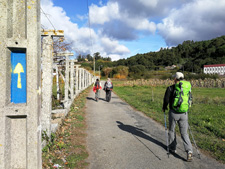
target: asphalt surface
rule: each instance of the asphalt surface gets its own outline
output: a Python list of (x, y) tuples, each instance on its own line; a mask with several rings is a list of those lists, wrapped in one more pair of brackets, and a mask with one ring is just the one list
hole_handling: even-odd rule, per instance
[[(220, 163), (209, 157), (207, 157), (201, 153), (201, 160), (199, 157), (193, 145), (194, 153), (193, 162), (186, 162), (186, 156), (181, 139), (178, 137), (177, 153), (168, 155), (166, 149), (165, 128), (151, 119), (142, 114), (142, 113), (135, 110), (113, 93), (112, 94), (112, 98), (110, 102), (105, 102), (105, 92), (102, 90), (100, 94), (100, 98), (97, 103), (94, 99), (94, 94), (91, 90), (87, 98), (86, 109), (88, 129), (87, 130), (87, 147), (89, 152), (89, 156), (88, 160), (90, 169), (225, 169), (225, 165)], [(164, 118), (163, 112), (161, 117)]]

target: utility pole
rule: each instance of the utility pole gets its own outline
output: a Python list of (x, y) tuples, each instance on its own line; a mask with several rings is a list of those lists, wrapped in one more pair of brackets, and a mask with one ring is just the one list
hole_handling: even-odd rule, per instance
[(95, 75), (95, 56), (93, 54), (93, 60), (94, 72), (94, 77)]

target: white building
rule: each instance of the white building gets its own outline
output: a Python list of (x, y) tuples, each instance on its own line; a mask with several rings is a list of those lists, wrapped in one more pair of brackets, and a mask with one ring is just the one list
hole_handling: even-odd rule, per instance
[(206, 74), (214, 74), (225, 75), (225, 64), (217, 64), (213, 65), (204, 65), (204, 68), (203, 72)]

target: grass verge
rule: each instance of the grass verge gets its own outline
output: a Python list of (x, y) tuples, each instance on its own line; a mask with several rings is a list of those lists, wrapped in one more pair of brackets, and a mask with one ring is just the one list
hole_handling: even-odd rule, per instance
[[(216, 159), (225, 164), (225, 102), (224, 104), (225, 96), (225, 89), (205, 88), (193, 88), (192, 91), (194, 102), (193, 106), (190, 108), (189, 119), (189, 123), (191, 127), (195, 140), (197, 143), (198, 147), (207, 152)], [(114, 82), (114, 92), (129, 104), (138, 110), (141, 111), (153, 119), (164, 125), (164, 116), (162, 111), (162, 107), (163, 99), (166, 87), (135, 86), (117, 86)]]
[(42, 156), (43, 166), (44, 169), (52, 169), (55, 164), (61, 165), (61, 168), (70, 169), (72, 168), (75, 169), (87, 168), (88, 164), (85, 160), (87, 159), (88, 155), (86, 148), (86, 137), (85, 130), (86, 132), (85, 113), (85, 108), (86, 98), (88, 94), (90, 87), (84, 91), (76, 98), (71, 106), (70, 111), (65, 119), (64, 119), (62, 124), (56, 134), (52, 134), (51, 140), (48, 140), (48, 144), (43, 150)]

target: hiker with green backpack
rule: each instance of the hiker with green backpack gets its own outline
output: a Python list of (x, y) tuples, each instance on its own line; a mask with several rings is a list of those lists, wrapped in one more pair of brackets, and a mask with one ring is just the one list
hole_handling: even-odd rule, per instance
[(176, 135), (175, 131), (176, 123), (178, 123), (179, 128), (182, 140), (183, 140), (184, 147), (186, 152), (187, 152), (187, 161), (192, 161), (192, 145), (189, 138), (188, 131), (189, 124), (188, 123), (188, 110), (192, 100), (191, 91), (191, 86), (190, 82), (186, 81), (184, 81), (184, 77), (183, 73), (179, 72), (175, 72), (177, 74), (173, 75), (174, 81), (174, 85), (168, 87), (165, 93), (162, 111), (164, 112), (164, 115), (168, 105), (169, 103), (169, 133), (169, 137), (167, 145), (168, 151), (172, 153), (176, 153), (176, 146), (177, 144), (176, 139)]

